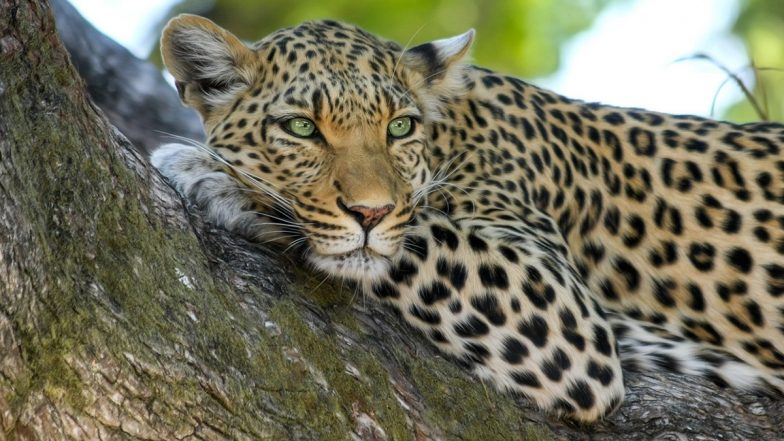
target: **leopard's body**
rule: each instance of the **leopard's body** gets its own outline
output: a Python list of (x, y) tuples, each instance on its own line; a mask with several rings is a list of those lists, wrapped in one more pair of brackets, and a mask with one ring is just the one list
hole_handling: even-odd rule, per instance
[[(153, 155), (153, 161), (181, 191), (204, 206), (216, 222), (261, 240), (273, 237), (300, 244), (315, 268), (357, 282), (368, 295), (394, 305), (441, 350), (464, 361), (500, 387), (522, 393), (541, 406), (583, 421), (596, 420), (616, 408), (624, 397), (621, 364), (630, 369), (664, 369), (703, 376), (720, 385), (782, 394), (784, 381), (784, 126), (771, 123), (741, 125), (574, 101), (507, 76), (460, 63), (474, 34), (429, 43), (407, 50), (348, 25), (328, 21), (310, 22), (274, 33), (250, 48), (207, 20), (186, 16), (173, 20), (164, 32), (163, 53), (185, 102), (202, 112), (212, 152), (182, 144), (165, 145)], [(300, 137), (285, 128), (292, 118), (305, 118), (318, 128), (314, 136)], [(415, 125), (404, 137), (391, 137), (386, 125), (403, 114)]]

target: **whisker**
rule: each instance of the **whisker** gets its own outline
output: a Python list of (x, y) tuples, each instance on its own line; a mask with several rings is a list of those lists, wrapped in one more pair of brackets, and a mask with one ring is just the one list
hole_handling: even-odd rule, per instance
[(282, 255), (286, 253), (291, 249), (303, 244), (307, 241), (308, 237), (302, 237), (291, 242), (282, 252)]
[[(285, 226), (273, 223), (259, 223), (255, 226), (274, 226), (277, 230), (275, 231), (280, 231), (286, 233), (300, 235), (305, 234), (305, 232), (295, 227)], [(266, 231), (271, 231), (270, 229)]]
[(230, 163), (208, 146), (198, 141), (178, 135), (172, 134), (165, 134), (168, 136), (187, 143), (204, 151), (218, 162), (226, 166), (238, 174), (247, 178), (254, 186), (263, 191), (265, 195), (280, 203), (283, 206), (287, 206), (292, 203), (272, 188), (272, 184), (260, 177), (240, 169)]
[(324, 284), (328, 279), (332, 277), (332, 274), (327, 272), (325, 276), (319, 284), (310, 291), (309, 295), (312, 296), (318, 288)]
[(397, 69), (399, 64), (413, 40), (418, 34), (426, 25), (424, 24), (418, 28), (408, 40), (404, 46), (399, 56), (394, 65), (393, 70), (393, 74), (397, 74)]
[(270, 214), (266, 212), (254, 211), (253, 213), (257, 214), (261, 216), (267, 217), (271, 219), (276, 220), (284, 224), (295, 225), (300, 226), (309, 225), (313, 225), (313, 222), (302, 222), (295, 220), (278, 217)]

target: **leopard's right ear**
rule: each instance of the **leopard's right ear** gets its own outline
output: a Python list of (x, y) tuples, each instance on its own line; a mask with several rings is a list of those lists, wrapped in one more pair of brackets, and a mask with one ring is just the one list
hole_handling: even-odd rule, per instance
[(174, 77), (179, 94), (183, 102), (199, 111), (206, 121), (215, 109), (230, 104), (240, 92), (251, 84), (256, 70), (254, 52), (246, 46), (235, 36), (206, 18), (188, 14), (182, 14), (170, 20), (163, 31), (160, 45), (164, 64)]

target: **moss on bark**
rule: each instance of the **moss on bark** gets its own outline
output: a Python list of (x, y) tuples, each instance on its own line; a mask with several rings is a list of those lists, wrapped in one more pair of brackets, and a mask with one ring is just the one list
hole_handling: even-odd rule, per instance
[(731, 412), (724, 405), (736, 397), (675, 378), (657, 379), (629, 376), (634, 387), (628, 403), (611, 421), (588, 428), (577, 428), (540, 415), (473, 379), (453, 364), (437, 356), (430, 345), (387, 310), (301, 270), (284, 271), (281, 257), (205, 225), (197, 210), (185, 212), (179, 199), (90, 103), (58, 40), (46, 1), (0, 0), (0, 415), (0, 439), (397, 439), (447, 439), (638, 438), (669, 433), (671, 423), (679, 426), (676, 436), (723, 432), (726, 438), (766, 438), (781, 432), (781, 405), (744, 396)]
[[(413, 439), (415, 427), (390, 382), (389, 373), (369, 348), (345, 342), (339, 332), (322, 333), (309, 327), (307, 305), (290, 300), (264, 301), (269, 308), (242, 308), (248, 297), (265, 295), (254, 287), (239, 293), (223, 271), (217, 269), (193, 231), (164, 216), (154, 188), (149, 188), (149, 169), (128, 167), (138, 161), (87, 100), (83, 87), (63, 53), (44, 2), (1, 2), (5, 43), (0, 70), (3, 98), (0, 104), (4, 188), (11, 188), (14, 225), (5, 225), (3, 239), (13, 241), (14, 254), (25, 258), (14, 263), (29, 275), (23, 296), (1, 310), (10, 317), (24, 368), (3, 375), (0, 389), (15, 418), (4, 430), (19, 436), (34, 428), (34, 407), (44, 403), (57, 407), (60, 414), (81, 421), (101, 415), (100, 426), (117, 436), (149, 436), (197, 431), (200, 424), (227, 437), (345, 439), (364, 430), (385, 434), (391, 439)], [(295, 283), (318, 305), (334, 312), (335, 325), (355, 334), (363, 329), (352, 316), (352, 296), (331, 285), (314, 284), (311, 276), (299, 274), (303, 282)], [(102, 410), (101, 383), (91, 375), (97, 372), (121, 385), (122, 397), (113, 411)], [(404, 356), (415, 372), (433, 369), (432, 362)], [(154, 413), (121, 408), (123, 403), (137, 402)], [(429, 425), (446, 421), (435, 411)], [(185, 412), (189, 412), (190, 424), (180, 424)], [(105, 365), (91, 373), (91, 362)], [(461, 379), (460, 390), (471, 385)], [(260, 321), (259, 312), (270, 318)], [(466, 401), (465, 413), (473, 403)]]

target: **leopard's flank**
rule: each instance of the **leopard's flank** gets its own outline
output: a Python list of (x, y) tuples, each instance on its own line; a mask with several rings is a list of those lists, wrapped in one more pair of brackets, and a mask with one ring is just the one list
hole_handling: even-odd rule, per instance
[(460, 359), (501, 388), (520, 393), (542, 407), (581, 421), (594, 421), (613, 411), (624, 399), (623, 369), (664, 369), (706, 378), (719, 386), (782, 394), (784, 384), (784, 126), (770, 123), (740, 125), (689, 116), (679, 116), (574, 101), (514, 78), (463, 63), (475, 35), (471, 32), (407, 49), (352, 26), (331, 21), (315, 21), (280, 30), (249, 46), (205, 18), (183, 15), (171, 20), (163, 34), (161, 51), (184, 102), (200, 112), (208, 137), (206, 145), (168, 144), (156, 151), (151, 160), (179, 190), (200, 204), (214, 222), (263, 242), (277, 240), (290, 250), (301, 251), (316, 269), (357, 283), (370, 296), (392, 305), (442, 351)]

